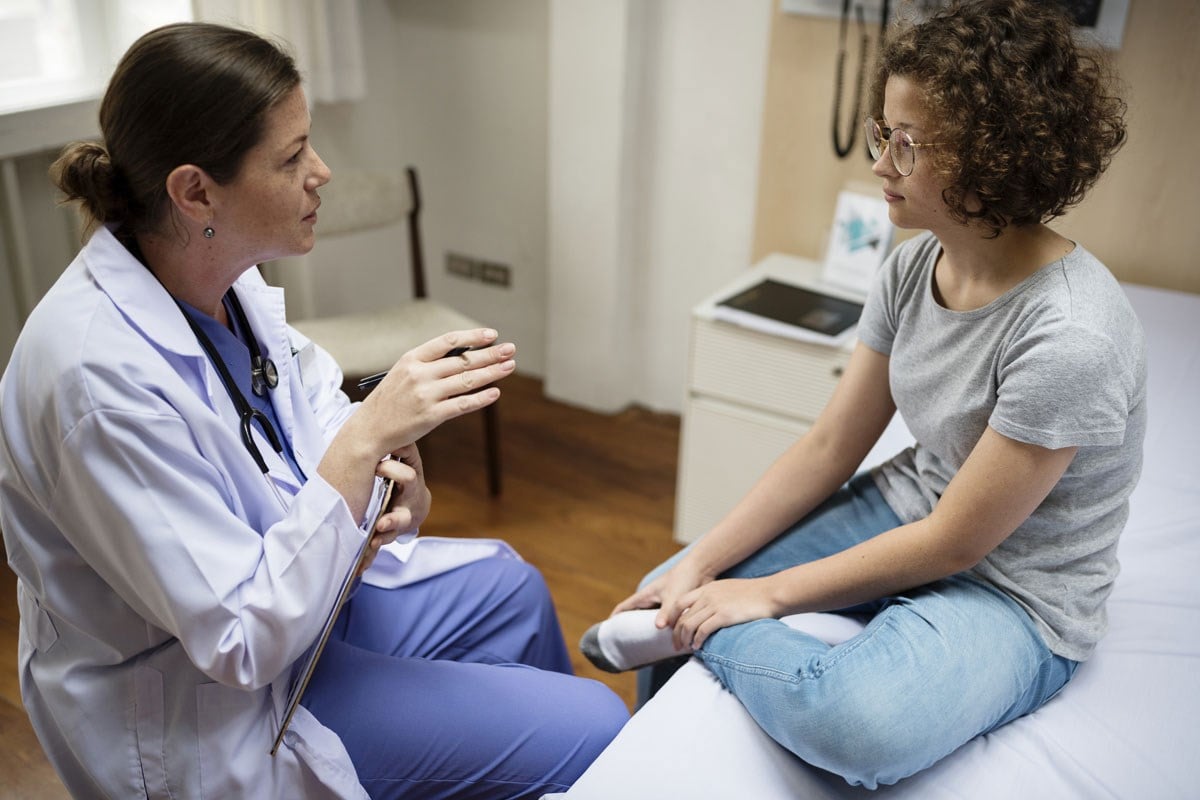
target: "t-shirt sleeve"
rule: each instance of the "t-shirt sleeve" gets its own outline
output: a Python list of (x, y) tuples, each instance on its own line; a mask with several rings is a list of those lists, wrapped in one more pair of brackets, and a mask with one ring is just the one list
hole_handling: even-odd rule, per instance
[(877, 272), (870, 289), (856, 331), (857, 339), (872, 349), (884, 355), (890, 355), (898, 326), (897, 301), (898, 275), (902, 258), (901, 252), (906, 248), (902, 244), (888, 256)]
[(1048, 448), (1118, 445), (1123, 441), (1131, 404), (1128, 382), (1122, 372), (1124, 362), (1111, 339), (1102, 333), (1063, 318), (1038, 324), (1034, 330), (1017, 336), (1013, 343), (1002, 352), (998, 366), (997, 402), (988, 423), (993, 429), (1010, 438)]

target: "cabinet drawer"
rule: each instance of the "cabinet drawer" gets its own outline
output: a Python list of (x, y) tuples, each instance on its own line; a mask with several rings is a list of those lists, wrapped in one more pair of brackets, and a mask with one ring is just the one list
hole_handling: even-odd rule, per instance
[(686, 404), (683, 415), (675, 523), (675, 539), (686, 544), (705, 533), (735, 505), (774, 461), (809, 428), (808, 424), (792, 418), (754, 410), (706, 397), (692, 396)]
[(699, 318), (693, 320), (690, 360), (690, 391), (767, 411), (811, 421), (817, 416), (827, 401), (849, 358), (850, 347), (839, 348), (791, 340), (765, 334), (721, 321)]

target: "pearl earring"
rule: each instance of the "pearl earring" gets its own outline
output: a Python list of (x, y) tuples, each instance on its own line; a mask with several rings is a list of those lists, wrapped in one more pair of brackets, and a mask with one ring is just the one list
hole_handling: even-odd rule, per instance
[(215, 235), (215, 230), (210, 226), (206, 226), (203, 231), (203, 236), (207, 239), (212, 239)]

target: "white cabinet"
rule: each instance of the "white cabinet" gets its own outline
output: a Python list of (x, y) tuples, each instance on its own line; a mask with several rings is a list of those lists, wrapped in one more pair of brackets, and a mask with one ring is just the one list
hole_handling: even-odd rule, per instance
[(713, 318), (715, 304), (767, 277), (803, 286), (818, 286), (825, 292), (861, 302), (863, 298), (819, 284), (820, 265), (808, 260), (774, 253), (692, 310), (687, 394), (683, 412), (676, 502), (675, 539), (683, 544), (695, 540), (725, 515), (770, 465), (793, 442), (808, 429), (826, 403), (849, 358), (855, 338), (843, 346), (817, 344), (769, 334)]

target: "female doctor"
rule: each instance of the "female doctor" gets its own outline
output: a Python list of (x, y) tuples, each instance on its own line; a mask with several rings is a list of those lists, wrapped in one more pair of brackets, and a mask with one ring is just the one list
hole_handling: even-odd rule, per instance
[[(0, 385), (0, 518), (10, 565), (17, 574), (21, 625), (19, 667), (23, 701), (48, 756), (74, 797), (528, 797), (568, 787), (628, 717), (621, 701), (601, 684), (573, 677), (552, 605), (541, 577), (499, 542), (463, 541), (400, 549), (393, 541), (416, 530), (430, 510), (416, 440), (442, 422), (493, 403), (500, 392), (490, 384), (513, 371), (515, 348), (489, 329), (450, 332), (405, 354), (365, 402), (355, 406), (340, 392), (341, 374), (328, 355), (286, 325), (281, 291), (264, 285), (253, 265), (313, 248), (320, 188), (332, 177), (309, 141), (309, 117), (296, 66), (278, 47), (249, 33), (206, 24), (178, 24), (152, 31), (134, 44), (116, 69), (99, 112), (104, 143), (70, 145), (54, 167), (56, 182), (96, 226), (89, 242), (29, 317)], [(367, 535), (378, 556), (342, 613), (281, 746), (270, 754), (292, 683)], [(394, 479), (396, 491), (374, 530), (364, 530), (380, 509), (380, 478)], [(460, 345), (476, 348), (464, 357), (442, 357)]]

